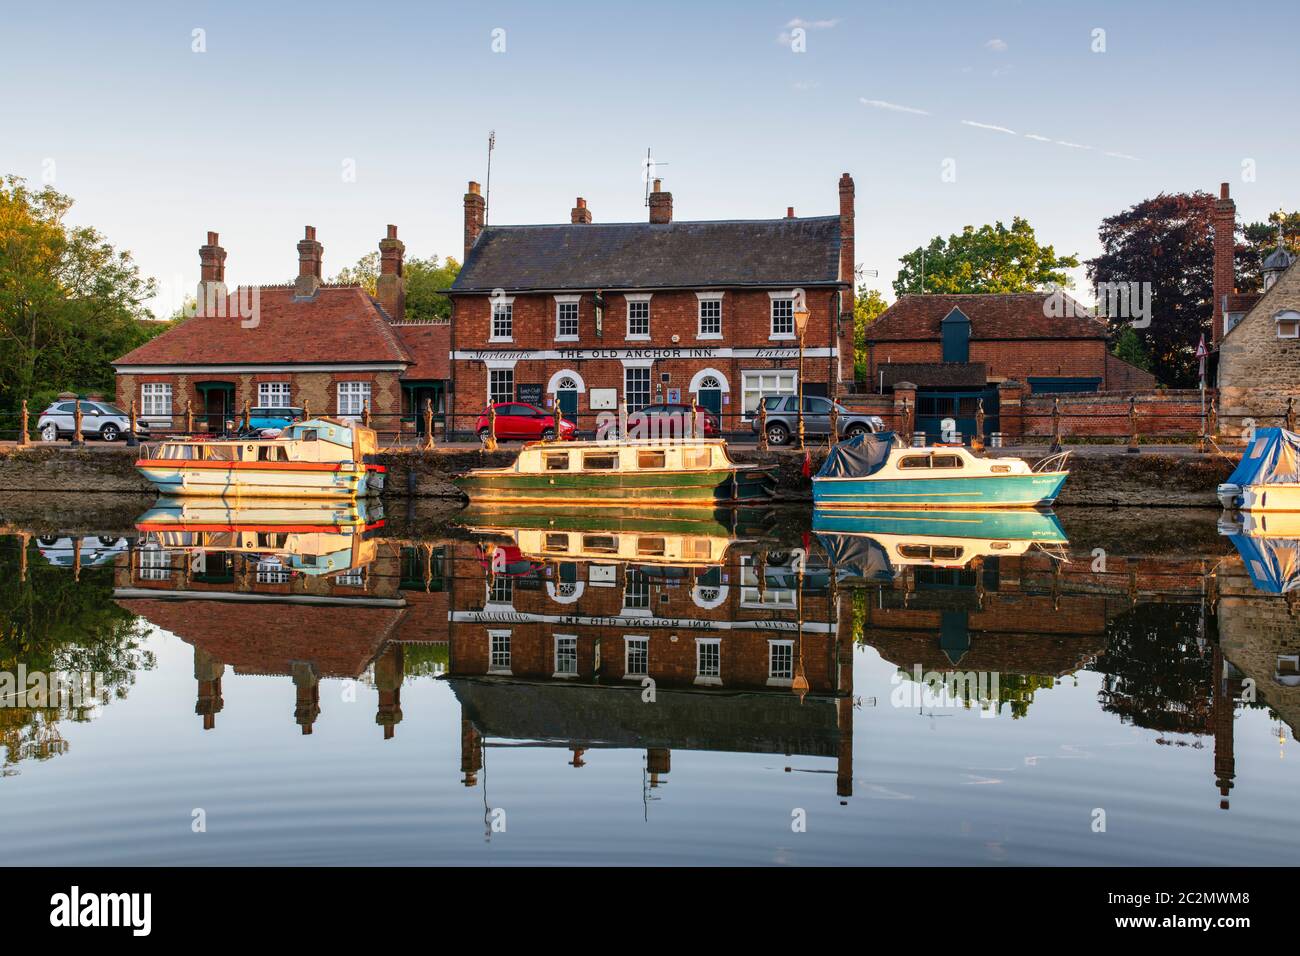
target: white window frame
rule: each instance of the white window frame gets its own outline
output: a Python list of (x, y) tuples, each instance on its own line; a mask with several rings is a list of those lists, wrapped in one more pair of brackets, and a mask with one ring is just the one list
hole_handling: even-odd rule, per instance
[[(759, 398), (771, 395), (793, 396), (798, 394), (798, 375), (795, 369), (772, 369), (741, 370), (742, 394), (742, 415), (749, 416), (756, 414)], [(776, 386), (772, 388), (764, 388), (764, 376), (772, 376), (776, 382)], [(791, 383), (788, 392), (779, 384), (787, 377)], [(750, 384), (756, 380), (758, 385)]]
[[(693, 682), (697, 685), (714, 686), (722, 686), (721, 667), (720, 638), (696, 638), (696, 675)], [(703, 650), (706, 646), (711, 646), (716, 649), (713, 655), (717, 660), (717, 674), (706, 674), (702, 672)]]
[[(793, 313), (793, 307), (795, 298), (792, 292), (769, 292), (770, 304), (770, 315), (769, 340), (780, 341), (790, 341), (795, 340), (797, 336)], [(789, 332), (777, 330), (777, 313), (778, 303), (789, 307)], [(786, 317), (783, 313), (782, 318), (784, 324)]]
[[(652, 370), (650, 364), (627, 364), (624, 369), (624, 386), (623, 397), (629, 413), (640, 410), (653, 403), (653, 395), (654, 395)], [(630, 379), (632, 371), (645, 374), (645, 401), (641, 403), (634, 403), (631, 399), (632, 390), (630, 386)]]
[(740, 572), (741, 595), (740, 600), (742, 607), (753, 609), (795, 609), (797, 605), (797, 592), (795, 588), (769, 587), (764, 580), (764, 588), (759, 588), (759, 569), (752, 555), (741, 555)]
[(291, 395), (292, 387), (289, 381), (258, 382), (258, 407), (267, 408), (288, 408), (292, 406)]
[[(704, 340), (719, 340), (723, 339), (722, 320), (722, 313), (723, 293), (719, 292), (707, 293), (697, 293), (698, 306), (697, 315), (697, 339)], [(705, 318), (704, 312), (706, 304), (717, 309), (717, 331), (706, 331), (704, 326)]]
[[(794, 648), (795, 644), (794, 640), (786, 639), (768, 640), (768, 674), (767, 685), (775, 687), (788, 687), (792, 686), (795, 668)], [(788, 658), (788, 673), (777, 673), (775, 667), (778, 648), (782, 650), (782, 658)]]
[(290, 583), (292, 576), (291, 570), (278, 560), (263, 560), (257, 562), (255, 575), (256, 583), (261, 584), (281, 585)]
[[(508, 629), (502, 630), (489, 629), (488, 633), (489, 637), (489, 651), (488, 674), (508, 675), (512, 674), (511, 666), (512, 662), (512, 650), (511, 645), (512, 631)], [(499, 642), (504, 642), (504, 649), (500, 649)]]
[[(651, 337), (651, 324), (650, 301), (653, 294), (629, 294), (625, 296), (627, 307), (626, 339), (630, 341), (649, 341)], [(638, 307), (636, 311), (640, 312), (643, 305), (644, 307), (645, 333), (633, 332), (632, 328), (634, 305)], [(642, 318), (638, 316), (638, 321)]]
[[(1278, 339), (1293, 339), (1300, 338), (1300, 311), (1287, 309), (1279, 312), (1274, 317)], [(1284, 327), (1288, 328), (1288, 332), (1284, 333)]]
[[(488, 404), (513, 403), (515, 390), (514, 368), (488, 368), (487, 387), (488, 391), (487, 398)], [(509, 376), (509, 394), (505, 399), (494, 398), (494, 377), (503, 374)]]
[(339, 417), (360, 417), (366, 408), (370, 406), (372, 393), (372, 383), (368, 381), (339, 381), (337, 385), (337, 408)]
[[(513, 342), (513, 307), (514, 297), (489, 296), (489, 342)], [(499, 317), (503, 320), (502, 324), (506, 330), (504, 334), (499, 331), (498, 322)]]
[[(555, 335), (555, 341), (578, 341), (580, 337), (580, 296), (576, 295), (555, 296), (556, 312)], [(572, 321), (573, 329), (572, 333), (563, 332), (562, 322), (569, 319)], [(565, 313), (571, 312), (571, 316)]]
[(171, 383), (141, 383), (141, 415), (147, 417), (157, 417), (168, 418), (172, 417), (173, 392)]
[[(649, 635), (625, 635), (624, 679), (632, 679), (639, 680), (649, 676)], [(633, 644), (641, 645), (644, 649), (644, 668), (640, 670), (632, 670)]]
[[(571, 634), (555, 634), (553, 642), (554, 662), (553, 678), (573, 679), (578, 677), (578, 656), (577, 635)], [(571, 642), (572, 650), (572, 671), (562, 670), (560, 665), (561, 641), (568, 643)]]
[(137, 568), (139, 579), (146, 581), (165, 581), (169, 579), (172, 571), (171, 558), (171, 552), (160, 548), (156, 545), (146, 545), (138, 551), (139, 556)]

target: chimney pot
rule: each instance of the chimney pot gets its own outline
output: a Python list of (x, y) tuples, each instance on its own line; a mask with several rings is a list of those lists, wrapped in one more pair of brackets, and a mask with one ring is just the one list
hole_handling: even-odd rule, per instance
[(788, 206), (787, 211), (786, 218), (795, 218), (794, 210), (794, 206)]
[(587, 207), (587, 203), (585, 199), (581, 197), (577, 197), (575, 201), (575, 205), (571, 212), (571, 224), (586, 224), (592, 222), (592, 215), (590, 211)]
[(396, 225), (389, 224), (387, 227), (387, 239), (397, 239), (397, 229)]
[(649, 222), (661, 224), (672, 223), (672, 192), (662, 191), (662, 180), (657, 178), (653, 182), (653, 189), (649, 199)]
[(1222, 182), (1220, 189), (1220, 199), (1230, 199), (1230, 184), (1227, 182)]
[(469, 181), (468, 186), (468, 192), (473, 195), (480, 195), (481, 191), (479, 182)]

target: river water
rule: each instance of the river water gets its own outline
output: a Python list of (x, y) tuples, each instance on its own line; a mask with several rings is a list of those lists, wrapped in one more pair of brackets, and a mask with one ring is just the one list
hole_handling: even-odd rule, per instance
[(130, 522), (6, 527), (0, 542), (1, 841), (11, 861), (35, 864), (1230, 864), (1300, 863), (1300, 751), (1293, 734), (1300, 711), (1300, 533), (1219, 528), (1216, 513), (1094, 509), (1050, 515), (814, 516), (809, 510), (466, 514), (417, 526), (372, 512), (219, 512), (163, 503)]

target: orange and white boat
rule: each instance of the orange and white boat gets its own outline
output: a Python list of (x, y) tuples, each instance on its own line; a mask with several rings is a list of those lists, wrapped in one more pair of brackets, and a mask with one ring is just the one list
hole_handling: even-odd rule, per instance
[(348, 498), (378, 496), (382, 491), (385, 468), (373, 462), (378, 449), (374, 430), (352, 422), (322, 417), (292, 424), (275, 438), (188, 438), (147, 446), (135, 466), (162, 494), (169, 497)]

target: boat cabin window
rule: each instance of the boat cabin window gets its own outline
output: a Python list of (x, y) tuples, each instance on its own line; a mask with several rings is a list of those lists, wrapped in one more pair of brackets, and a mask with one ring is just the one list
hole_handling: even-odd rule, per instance
[(706, 538), (690, 538), (685, 541), (683, 551), (685, 557), (698, 560), (707, 560), (711, 555), (710, 541)]
[(1009, 465), (993, 465), (989, 468), (991, 473), (1010, 473), (1011, 469)]
[(258, 460), (263, 461), (288, 461), (287, 450), (284, 446), (263, 445), (258, 447)]
[(931, 467), (936, 468), (959, 468), (963, 467), (963, 462), (960, 456), (949, 454), (937, 454), (932, 457), (932, 462)]
[(665, 552), (665, 539), (662, 537), (640, 537), (637, 543), (637, 554), (641, 556), (664, 556)]
[(548, 453), (543, 455), (545, 471), (567, 471), (570, 467), (570, 457), (568, 452), (560, 453)]
[(697, 448), (695, 449), (683, 449), (682, 454), (682, 464), (684, 468), (707, 468), (710, 464), (710, 450), (707, 448)]
[(964, 551), (960, 546), (919, 545), (901, 544), (898, 549), (899, 553), (902, 557), (916, 559), (945, 560), (955, 561), (960, 559)]
[(206, 457), (210, 460), (223, 461), (233, 461), (239, 459), (239, 446), (218, 444), (213, 444), (206, 446), (207, 453)]
[(618, 470), (618, 453), (605, 453), (588, 453), (583, 455), (583, 469), (588, 470)]
[(545, 534), (543, 547), (546, 552), (563, 552), (567, 551), (568, 545), (568, 537), (567, 533), (559, 532)]
[(299, 436), (300, 440), (307, 441), (316, 441), (319, 437), (318, 430), (314, 429), (305, 429), (300, 432)]
[(613, 554), (618, 552), (618, 546), (617, 539), (610, 535), (583, 535), (583, 550), (589, 553), (606, 553)]
[(897, 465), (900, 470), (909, 469), (920, 469), (930, 467), (930, 461), (929, 456), (925, 455), (919, 456), (910, 456), (902, 458)]
[(288, 535), (284, 533), (268, 532), (259, 532), (257, 535), (257, 543), (259, 548), (276, 549), (281, 549), (286, 547), (287, 539)]
[(898, 465), (899, 470), (906, 469), (941, 468), (947, 469), (954, 468), (962, 468), (965, 464), (960, 456), (952, 454), (926, 455), (908, 456), (901, 459)]
[(637, 465), (639, 469), (661, 469), (666, 467), (666, 452), (661, 450), (657, 451), (651, 450), (639, 450), (637, 454)]

